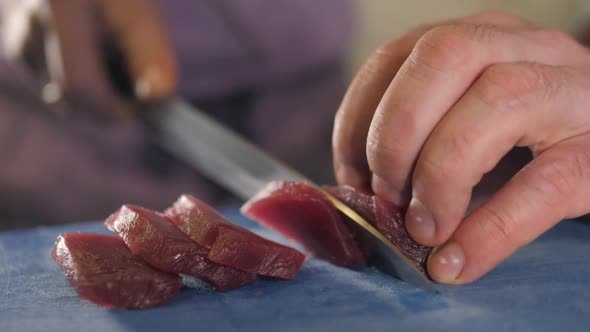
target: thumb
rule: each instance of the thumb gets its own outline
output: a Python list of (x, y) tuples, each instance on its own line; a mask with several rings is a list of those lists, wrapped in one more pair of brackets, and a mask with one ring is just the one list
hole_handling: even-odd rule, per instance
[(522, 246), (527, 244), (563, 219), (580, 216), (590, 211), (590, 155), (589, 151), (590, 135), (586, 134), (561, 142), (540, 154), (517, 174), (487, 202), (476, 210), (464, 220), (448, 242), (433, 253), (428, 262), (428, 271), (432, 278), (440, 283), (459, 284), (472, 282), (488, 272)]

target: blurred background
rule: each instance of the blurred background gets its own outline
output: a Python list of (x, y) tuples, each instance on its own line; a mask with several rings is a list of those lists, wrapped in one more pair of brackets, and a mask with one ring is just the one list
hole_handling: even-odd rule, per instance
[(418, 25), (476, 13), (483, 10), (501, 10), (524, 18), (539, 25), (557, 29), (567, 32), (584, 39), (590, 30), (590, 1), (584, 0), (520, 0), (516, 1), (506, 0), (416, 0), (412, 1), (394, 0), (374, 0), (368, 1), (354, 0), (352, 4), (357, 22), (356, 29), (348, 55), (350, 72), (354, 72), (369, 54), (374, 49), (385, 41)]
[[(590, 2), (582, 0), (487, 0), (406, 1), (396, 0), (295, 0), (141, 0), (152, 3), (161, 21), (178, 67), (178, 81), (174, 92), (199, 107), (320, 183), (333, 183), (330, 143), (333, 117), (349, 82), (366, 57), (379, 45), (418, 25), (470, 14), (487, 9), (500, 9), (523, 17), (538, 24), (566, 31), (583, 40), (590, 40)], [(110, 30), (105, 33), (83, 34), (101, 30), (99, 16), (118, 15), (118, 20), (138, 21), (134, 10), (97, 10), (103, 6), (124, 6), (112, 0), (0, 0), (3, 59), (0, 68), (0, 229), (7, 229), (102, 219), (125, 202), (162, 210), (182, 193), (191, 193), (216, 206), (239, 203), (236, 199), (157, 147), (148, 131), (131, 116), (119, 116), (119, 111), (140, 112), (132, 101), (120, 102), (119, 97), (97, 93), (105, 85), (101, 67), (89, 61), (99, 57), (104, 40), (121, 31)], [(53, 72), (46, 64), (48, 33), (62, 26), (71, 44), (61, 50), (64, 61), (61, 70), (67, 72), (69, 67), (83, 89), (63, 88), (61, 92), (48, 78)], [(63, 9), (63, 14), (50, 17), (47, 11), (48, 2), (55, 13)], [(98, 70), (87, 70), (95, 65)]]

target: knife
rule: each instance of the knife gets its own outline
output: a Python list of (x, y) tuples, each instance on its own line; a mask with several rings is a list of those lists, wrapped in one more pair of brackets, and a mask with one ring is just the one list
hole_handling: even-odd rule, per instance
[(361, 236), (361, 240), (368, 245), (371, 254), (370, 263), (385, 273), (413, 285), (426, 290), (436, 292), (434, 285), (426, 275), (416, 268), (414, 264), (407, 259), (403, 253), (357, 213), (296, 171), (272, 157), (238, 134), (215, 120), (201, 110), (179, 99), (170, 100), (146, 104), (145, 123), (154, 130), (157, 144), (177, 158), (189, 164), (205, 176), (244, 200), (250, 199), (271, 181), (281, 180), (290, 181), (306, 181), (324, 193), (339, 211), (346, 215)]

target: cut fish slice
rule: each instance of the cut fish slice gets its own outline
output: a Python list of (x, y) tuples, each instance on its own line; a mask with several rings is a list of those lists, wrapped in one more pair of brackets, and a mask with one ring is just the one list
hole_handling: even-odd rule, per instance
[(432, 248), (421, 245), (412, 239), (406, 229), (403, 217), (404, 211), (398, 206), (393, 203), (376, 196), (369, 195), (358, 191), (349, 186), (341, 186), (337, 187), (327, 187), (324, 189), (354, 210), (373, 226), (382, 234), (394, 245), (423, 272), (425, 272), (426, 262)]
[(193, 241), (181, 231), (165, 216), (144, 208), (125, 204), (121, 209), (108, 218), (105, 223), (106, 227), (120, 236), (134, 254), (139, 256), (151, 265), (163, 271), (179, 274), (183, 274), (204, 280), (212, 285), (217, 291), (225, 291), (241, 287), (255, 280), (255, 274), (212, 262), (207, 257), (210, 250)]
[(189, 195), (182, 195), (165, 213), (179, 229), (200, 245), (210, 249), (208, 256), (211, 261), (246, 271), (257, 273), (261, 275), (285, 279), (294, 279), (305, 259), (304, 255), (296, 250), (271, 241), (261, 237), (240, 226), (231, 223), (215, 210), (202, 201)]
[(166, 303), (176, 295), (182, 286), (180, 276), (160, 271), (150, 266), (138, 257), (134, 256), (125, 244), (123, 240), (117, 237), (94, 234), (66, 233), (58, 237), (52, 253), (53, 258), (60, 266), (64, 272), (69, 282), (81, 297), (94, 303), (105, 307), (139, 309), (152, 307)]
[(242, 207), (242, 213), (261, 224), (277, 231), (287, 237), (301, 244), (314, 256), (342, 266), (366, 265), (365, 257), (356, 240), (354, 232), (348, 224), (341, 218), (344, 218), (322, 192), (305, 182), (294, 182), (276, 181), (268, 185)]

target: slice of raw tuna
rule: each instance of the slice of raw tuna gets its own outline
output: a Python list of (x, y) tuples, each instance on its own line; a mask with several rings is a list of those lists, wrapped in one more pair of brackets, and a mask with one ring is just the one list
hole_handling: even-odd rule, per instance
[(160, 271), (150, 266), (138, 257), (133, 255), (121, 238), (95, 234), (65, 233), (58, 237), (52, 252), (52, 256), (62, 269), (69, 282), (82, 298), (106, 307), (139, 309), (151, 307), (165, 303), (172, 299), (179, 291), (182, 286), (180, 276)]
[(296, 250), (271, 241), (261, 237), (240, 226), (233, 224), (208, 205), (200, 200), (189, 195), (182, 195), (165, 213), (175, 223), (178, 228), (196, 242), (205, 247), (210, 249), (208, 257), (211, 261), (246, 271), (257, 273), (261, 275), (285, 279), (294, 279), (305, 259), (304, 255)]
[(360, 215), (380, 232), (423, 272), (425, 272), (426, 261), (432, 249), (432, 248), (421, 245), (412, 239), (406, 229), (403, 217), (404, 213), (403, 209), (393, 203), (378, 197), (362, 193), (349, 186), (341, 186), (339, 187), (327, 187), (326, 190), (346, 204)]
[(350, 186), (327, 186), (322, 188), (340, 200), (374, 226), (373, 222), (375, 219), (375, 213), (374, 196), (356, 190)]
[(238, 270), (231, 267), (217, 264), (206, 258), (210, 250), (193, 241), (181, 231), (165, 216), (144, 208), (125, 204), (122, 208), (109, 217), (105, 223), (106, 227), (120, 236), (134, 254), (139, 256), (151, 265), (163, 271), (179, 274), (183, 274), (204, 280), (212, 285), (217, 291), (225, 291), (243, 286), (255, 280), (255, 274)]
[(355, 238), (354, 233), (348, 224), (343, 220), (341, 215), (323, 193), (305, 182), (291, 182), (277, 181), (271, 183), (242, 207), (242, 213), (263, 225), (273, 229), (301, 244), (314, 256), (342, 266), (365, 265), (366, 260)]

